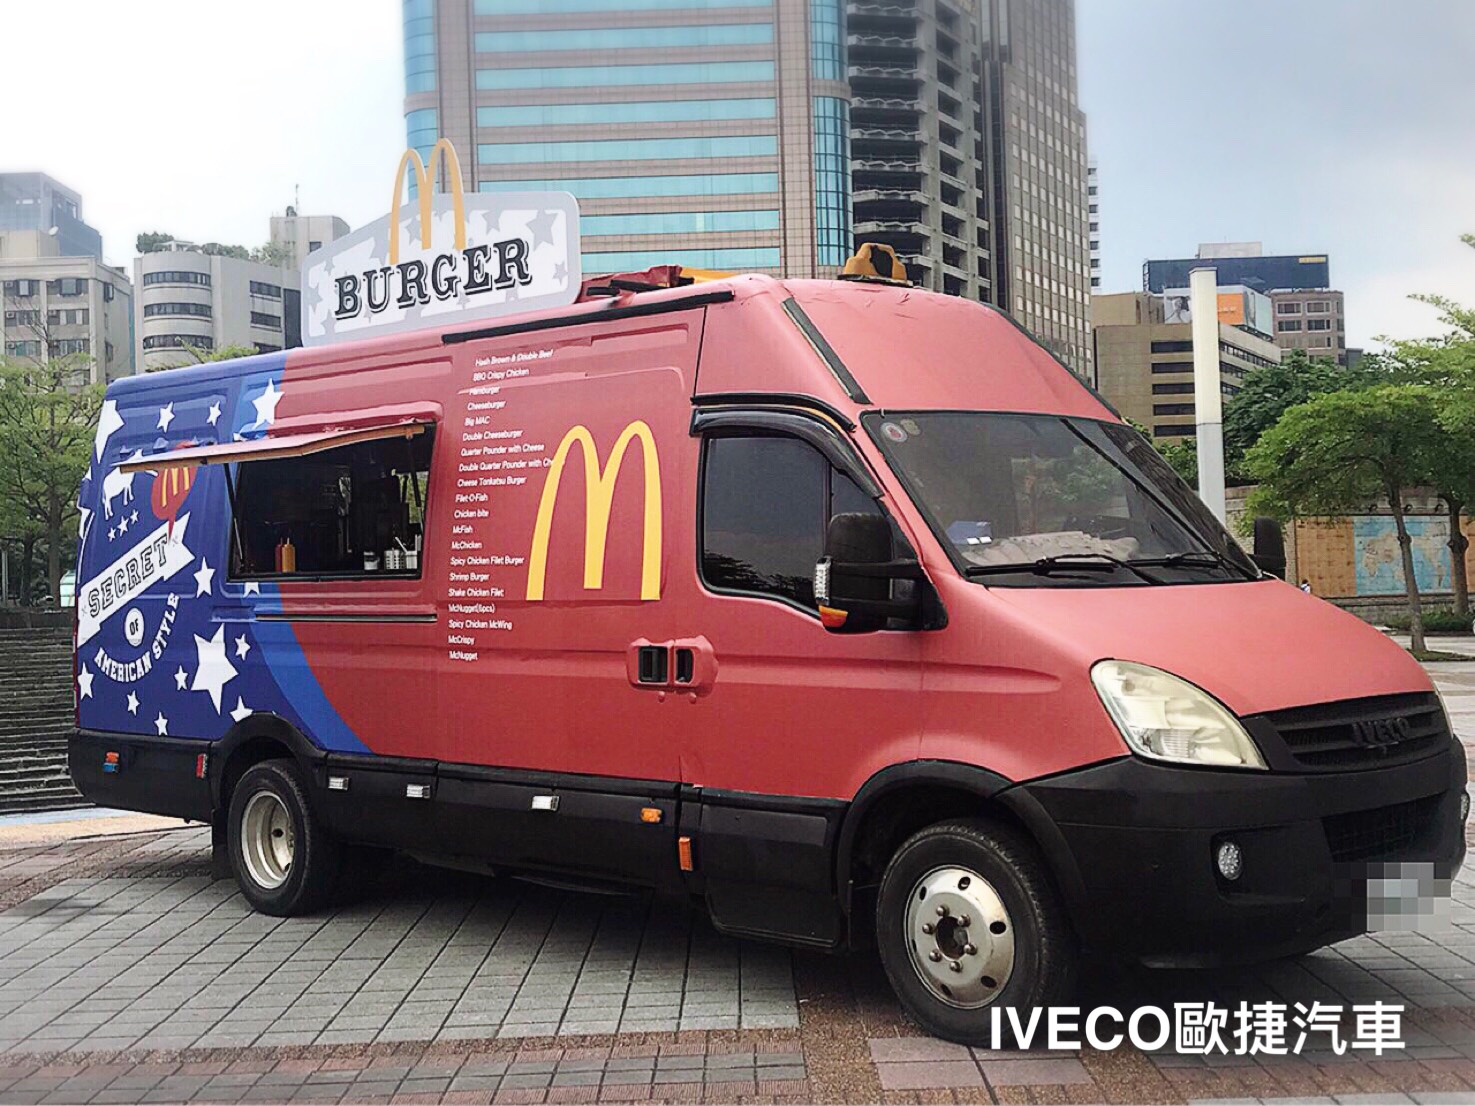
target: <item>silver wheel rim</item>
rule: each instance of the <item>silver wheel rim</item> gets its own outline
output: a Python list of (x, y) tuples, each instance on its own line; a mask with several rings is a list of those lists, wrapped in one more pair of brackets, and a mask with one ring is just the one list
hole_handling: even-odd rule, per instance
[(919, 978), (939, 1000), (954, 1008), (971, 1009), (982, 1007), (994, 1001), (1007, 983), (1015, 962), (1014, 925), (997, 890), (976, 872), (963, 867), (951, 866), (933, 869), (916, 882), (909, 898), (904, 929), (910, 960)]
[(290, 873), (295, 851), (295, 833), (291, 817), (285, 805), (277, 795), (269, 791), (259, 791), (249, 799), (242, 815), (241, 850), (247, 872), (254, 883), (266, 890), (273, 890), (284, 884)]

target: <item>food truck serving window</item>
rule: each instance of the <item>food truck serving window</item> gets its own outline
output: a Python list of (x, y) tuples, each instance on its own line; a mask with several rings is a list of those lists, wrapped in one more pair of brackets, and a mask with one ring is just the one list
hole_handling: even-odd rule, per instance
[(231, 578), (420, 577), (434, 429), (426, 425), (411, 436), (402, 433), (295, 456), (250, 461), (236, 465)]

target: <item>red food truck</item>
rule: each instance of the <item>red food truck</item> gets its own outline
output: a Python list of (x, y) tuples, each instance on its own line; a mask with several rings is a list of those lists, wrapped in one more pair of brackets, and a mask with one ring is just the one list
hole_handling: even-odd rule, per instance
[(997, 309), (884, 280), (788, 281), (752, 274), (702, 281), (667, 269), (587, 283), (577, 302), (473, 325), (455, 321), (384, 337), (126, 378), (109, 385), (92, 472), (84, 485), (78, 632), (79, 729), (70, 747), (73, 779), (97, 803), (209, 821), (248, 901), (273, 915), (312, 911), (327, 902), (342, 872), (383, 846), (460, 866), (696, 895), (723, 932), (832, 949), (873, 942), (904, 1005), (928, 1030), (959, 1040), (982, 1039), (990, 1005), (1036, 1006), (1064, 999), (1084, 948), (1168, 964), (1257, 959), (1308, 950), (1365, 929), (1359, 882), (1371, 863), (1424, 860), (1448, 877), (1464, 858), (1465, 759), (1428, 677), (1405, 652), (1350, 615), (1262, 573), (1138, 432)]

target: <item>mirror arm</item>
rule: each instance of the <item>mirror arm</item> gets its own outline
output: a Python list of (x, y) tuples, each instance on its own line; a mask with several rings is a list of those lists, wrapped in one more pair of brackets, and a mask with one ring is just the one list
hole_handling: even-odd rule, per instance
[(912, 559), (902, 559), (884, 562), (868, 563), (830, 562), (830, 572), (837, 574), (875, 578), (920, 580), (926, 578), (919, 561)]

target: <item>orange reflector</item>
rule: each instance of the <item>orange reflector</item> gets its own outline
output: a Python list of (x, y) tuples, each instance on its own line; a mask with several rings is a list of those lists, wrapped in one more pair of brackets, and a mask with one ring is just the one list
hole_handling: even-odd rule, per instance
[(821, 605), (819, 611), (822, 624), (827, 628), (836, 629), (844, 627), (849, 613), (841, 610)]
[(105, 763), (112, 764), (117, 764), (120, 759), (119, 752), (111, 751), (105, 754)]
[(663, 813), (659, 808), (653, 807), (644, 807), (641, 811), (641, 822), (648, 824), (658, 824), (662, 821)]
[(678, 838), (678, 857), (680, 870), (687, 872), (694, 871), (692, 844), (690, 836), (683, 835)]

